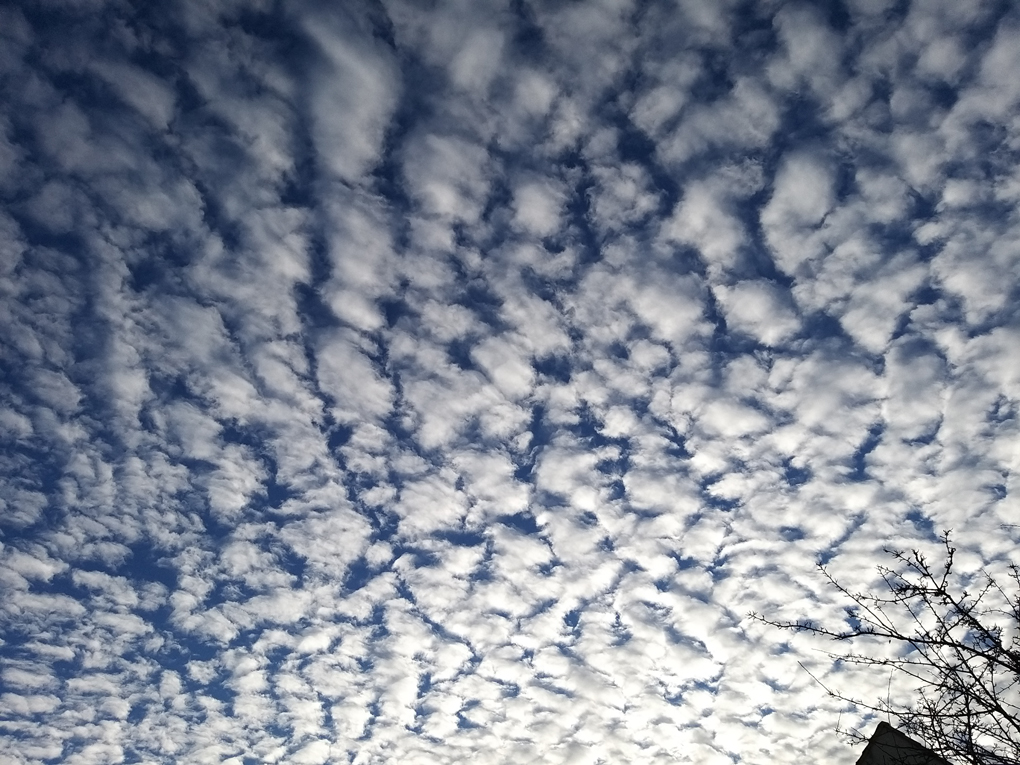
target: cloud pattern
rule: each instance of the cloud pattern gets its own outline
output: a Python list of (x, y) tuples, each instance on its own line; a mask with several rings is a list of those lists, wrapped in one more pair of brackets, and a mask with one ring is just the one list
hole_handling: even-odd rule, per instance
[(144, 2), (37, 0), (0, 7), (0, 351), (3, 371), (0, 416), (0, 758), (9, 763), (427, 763), (792, 762), (853, 757), (831, 729), (860, 715), (827, 698), (797, 663), (867, 698), (909, 691), (831, 664), (814, 646), (762, 628), (746, 615), (841, 617), (841, 605), (812, 569), (819, 560), (855, 587), (873, 587), (883, 547), (924, 547), (952, 528), (965, 571), (1004, 565), (1020, 540), (1019, 472), (1020, 18), (1011, 2), (844, 0), (833, 2), (564, 1)]

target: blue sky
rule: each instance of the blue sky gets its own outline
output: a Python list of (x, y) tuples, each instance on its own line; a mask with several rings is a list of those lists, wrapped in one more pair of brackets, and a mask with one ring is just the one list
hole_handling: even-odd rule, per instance
[(747, 616), (842, 618), (842, 604), (813, 567), (821, 560), (851, 588), (874, 588), (885, 548), (936, 550), (939, 531), (952, 529), (962, 575), (1005, 567), (1020, 541), (1018, 406), (1020, 399), (1020, 19), (1014, 3), (947, 0), (720, 1), (678, 0), (160, 2), (27, 0), (0, 8), (0, 760), (12, 763), (353, 763), (723, 763), (851, 762), (857, 756), (832, 730), (863, 720), (824, 693), (806, 672), (867, 698), (910, 698), (909, 686), (831, 664), (815, 643), (768, 630)]

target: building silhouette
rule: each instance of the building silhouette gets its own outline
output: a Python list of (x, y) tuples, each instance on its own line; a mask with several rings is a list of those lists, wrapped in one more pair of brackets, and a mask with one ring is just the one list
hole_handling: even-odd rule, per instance
[(880, 722), (862, 754), (855, 765), (951, 765), (947, 761), (885, 722)]

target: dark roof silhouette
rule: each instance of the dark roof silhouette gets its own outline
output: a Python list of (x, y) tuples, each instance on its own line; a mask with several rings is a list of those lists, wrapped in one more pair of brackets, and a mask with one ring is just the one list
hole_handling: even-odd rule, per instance
[(947, 761), (885, 722), (880, 722), (856, 765), (950, 765)]

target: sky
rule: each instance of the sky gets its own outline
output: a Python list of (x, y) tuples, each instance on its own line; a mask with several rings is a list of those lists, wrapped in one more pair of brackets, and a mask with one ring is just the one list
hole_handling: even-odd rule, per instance
[(850, 588), (876, 592), (887, 549), (938, 552), (938, 534), (951, 529), (961, 577), (1003, 570), (1020, 543), (1020, 76), (1020, 5), (1004, 0), (717, 0), (279, 0), (20, 0), (0, 7), (0, 761), (54, 763), (617, 765), (847, 762), (859, 755), (833, 729), (876, 722), (826, 694), (815, 680), (870, 700), (912, 698), (901, 678), (853, 671), (824, 654), (831, 646), (767, 627), (748, 615), (845, 623), (844, 602), (815, 568), (820, 562)]

